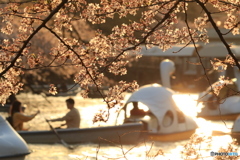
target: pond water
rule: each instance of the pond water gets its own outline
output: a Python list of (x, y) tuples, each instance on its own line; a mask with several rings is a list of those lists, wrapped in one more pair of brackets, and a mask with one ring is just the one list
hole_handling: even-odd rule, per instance
[[(181, 152), (187, 150), (183, 148), (191, 148), (189, 145), (184, 147), (188, 142), (199, 152), (198, 155), (203, 159), (214, 159), (210, 155), (211, 151), (217, 152), (221, 147), (225, 148), (233, 141), (230, 135), (224, 135), (220, 136), (213, 136), (210, 144), (203, 142), (201, 144), (195, 145), (193, 141), (188, 140), (176, 142), (147, 142), (136, 145), (115, 145), (83, 144), (74, 145), (75, 149), (71, 150), (68, 149), (61, 144), (54, 144), (50, 145), (40, 144), (28, 144), (32, 153), (26, 156), (25, 160), (75, 160), (79, 159), (90, 160), (105, 160), (112, 159), (123, 160), (128, 159), (130, 160), (135, 159), (139, 160), (154, 159), (175, 159), (173, 160), (182, 159), (192, 159)], [(28, 114), (35, 113), (38, 109), (42, 112), (31, 121), (24, 124), (24, 126), (30, 130), (48, 130), (50, 129), (44, 118), (50, 119), (63, 116), (68, 110), (65, 104), (65, 100), (69, 97), (46, 97), (42, 95), (35, 95), (28, 93), (20, 93), (17, 97), (26, 107), (25, 113)], [(75, 103), (75, 107), (79, 109), (81, 116), (81, 128), (87, 128), (108, 125), (114, 125), (116, 116), (117, 115), (116, 110), (111, 110), (111, 115), (107, 123), (97, 123), (93, 124), (92, 119), (96, 112), (100, 109), (105, 107), (105, 105), (101, 99), (84, 99), (79, 96), (73, 96)], [(215, 130), (219, 130), (229, 132), (233, 122), (227, 122), (223, 123), (222, 121), (207, 121), (201, 118), (195, 118), (199, 126), (197, 132), (205, 136), (209, 136), (212, 129)], [(174, 96), (175, 101), (182, 111), (187, 114), (194, 117), (199, 109), (196, 106), (197, 95), (179, 94)], [(51, 124), (55, 127), (59, 126), (64, 122), (52, 122)], [(193, 150), (188, 149), (187, 153), (193, 152)], [(1, 115), (6, 116), (6, 113), (0, 113)], [(163, 151), (164, 156), (160, 155)], [(130, 95), (127, 93), (126, 98)]]

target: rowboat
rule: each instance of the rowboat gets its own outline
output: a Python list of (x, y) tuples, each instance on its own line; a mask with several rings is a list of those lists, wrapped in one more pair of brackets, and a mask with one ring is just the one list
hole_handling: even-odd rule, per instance
[[(109, 126), (90, 128), (82, 128), (57, 129), (56, 130), (58, 134), (65, 142), (70, 144), (83, 143), (107, 143), (128, 144), (136, 143), (138, 142), (140, 137), (141, 137), (141, 133), (143, 129), (143, 124), (141, 123), (130, 123), (126, 124), (113, 126)], [(18, 131), (18, 134), (28, 143), (38, 143), (47, 144), (60, 143), (59, 139), (53, 131), (49, 130), (46, 130), (42, 131)]]
[(10, 107), (10, 104), (5, 104), (4, 106), (0, 106), (0, 112), (8, 112)]
[(24, 159), (25, 156), (30, 153), (30, 152), (26, 143), (22, 138), (9, 124), (1, 115), (0, 117), (0, 155), (0, 159), (9, 160), (17, 159), (18, 160)]

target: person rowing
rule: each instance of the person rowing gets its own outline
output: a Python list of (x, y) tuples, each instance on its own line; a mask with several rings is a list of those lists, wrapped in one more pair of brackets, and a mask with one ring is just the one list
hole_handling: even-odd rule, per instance
[(78, 110), (74, 106), (75, 102), (72, 98), (68, 98), (66, 101), (66, 105), (67, 107), (70, 111), (64, 116), (60, 118), (52, 119), (47, 119), (48, 122), (62, 121), (66, 121), (67, 128), (79, 128), (80, 126), (80, 114)]

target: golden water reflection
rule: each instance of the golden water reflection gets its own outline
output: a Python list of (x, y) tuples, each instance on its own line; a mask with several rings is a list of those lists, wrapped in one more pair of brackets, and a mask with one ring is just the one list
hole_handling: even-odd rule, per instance
[(191, 117), (195, 120), (199, 127), (197, 130), (197, 133), (202, 134), (211, 135), (212, 131), (215, 130), (224, 132), (229, 133), (231, 130), (233, 123), (234, 122), (228, 121), (212, 121), (206, 120), (202, 118), (197, 118), (197, 113), (201, 111), (201, 107), (203, 106), (197, 106), (197, 102), (198, 96), (197, 94), (176, 94), (174, 95), (173, 96), (173, 100), (174, 99), (177, 105), (186, 115)]

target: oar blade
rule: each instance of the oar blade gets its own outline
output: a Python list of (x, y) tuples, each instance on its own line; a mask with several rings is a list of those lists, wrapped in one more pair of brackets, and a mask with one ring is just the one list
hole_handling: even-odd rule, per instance
[(69, 149), (74, 149), (74, 147), (68, 144), (62, 139), (60, 140), (63, 145)]
[(54, 126), (53, 128), (49, 121), (45, 118), (46, 123), (47, 122), (51, 129), (55, 134), (63, 145), (69, 149), (74, 149), (74, 147), (69, 145), (62, 139), (58, 133), (54, 128)]

